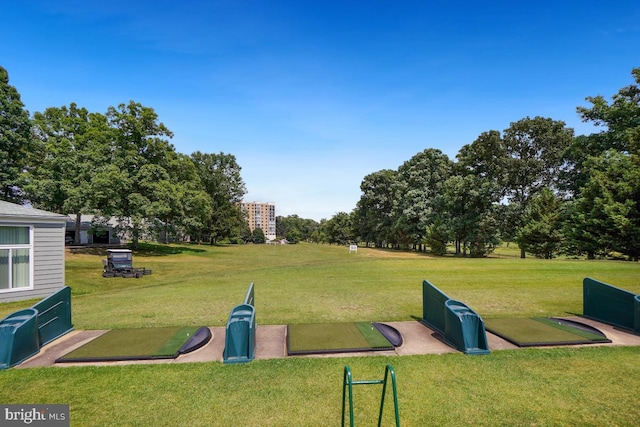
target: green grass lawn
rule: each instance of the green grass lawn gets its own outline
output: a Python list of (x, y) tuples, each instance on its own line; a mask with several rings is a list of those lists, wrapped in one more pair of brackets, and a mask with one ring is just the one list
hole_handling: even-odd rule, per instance
[[(220, 426), (323, 426), (340, 424), (343, 368), (349, 364), (356, 380), (382, 378), (387, 362), (393, 364), (397, 377), (402, 426), (449, 425), (567, 425), (634, 425), (640, 417), (638, 369), (640, 347), (594, 347), (495, 351), (486, 357), (457, 354), (396, 357), (290, 358), (229, 365), (217, 363), (15, 369), (0, 372), (0, 403), (68, 403), (71, 410), (71, 426), (159, 425)], [(435, 258), (420, 254), (361, 248), (353, 255), (346, 247), (301, 244), (281, 246), (257, 245), (218, 247), (190, 245), (152, 246), (153, 252), (135, 253), (133, 265), (153, 269), (153, 274), (138, 279), (102, 278), (102, 254), (67, 253), (66, 271), (67, 283), (72, 289), (73, 322), (76, 329), (114, 329), (144, 327), (223, 326), (231, 309), (243, 300), (249, 282), (255, 283), (257, 325), (304, 323), (411, 320), (422, 315), (422, 279), (428, 280), (452, 298), (463, 301), (485, 318), (568, 316), (582, 313), (582, 279), (588, 276), (640, 294), (640, 263), (609, 261), (519, 259), (512, 248), (499, 251), (499, 256), (483, 259)], [(375, 425), (381, 389), (374, 385), (355, 389), (356, 425)], [(27, 302), (0, 304), (0, 317), (34, 303)], [(387, 425), (392, 424), (393, 409), (386, 405)]]

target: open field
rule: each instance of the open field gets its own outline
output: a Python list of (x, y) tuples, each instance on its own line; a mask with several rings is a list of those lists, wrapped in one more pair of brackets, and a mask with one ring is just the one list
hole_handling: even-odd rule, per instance
[[(129, 425), (145, 426), (172, 425), (326, 426), (340, 424), (343, 367), (350, 364), (355, 380), (381, 378), (387, 363), (393, 364), (398, 378), (400, 413), (403, 426), (446, 425), (634, 425), (640, 417), (638, 370), (640, 347), (591, 347), (497, 351), (488, 356), (466, 356), (459, 354), (396, 357), (294, 358), (254, 361), (246, 365), (225, 365), (218, 363), (16, 369), (0, 372), (0, 403), (69, 403), (72, 425), (100, 426)], [(451, 297), (465, 302), (485, 318), (549, 316), (572, 316), (582, 313), (582, 279), (588, 276), (640, 294), (640, 263), (604, 261), (519, 259), (509, 250), (498, 251), (503, 256), (484, 259), (434, 258), (425, 255), (361, 248), (353, 255), (344, 247), (300, 244), (284, 246), (255, 245), (218, 247), (188, 245), (154, 246), (155, 251), (134, 255), (134, 265), (153, 269), (153, 274), (139, 279), (102, 278), (100, 254), (67, 253), (67, 284), (72, 287), (73, 322), (76, 329), (106, 329), (151, 326), (223, 326), (231, 308), (241, 302), (250, 281), (255, 283), (257, 323), (263, 324), (410, 320), (422, 314), (421, 283), (426, 278)], [(380, 387), (356, 387), (356, 425), (374, 425), (378, 410)], [(32, 301), (0, 305), (0, 317), (31, 305)], [(392, 406), (385, 406), (385, 425), (392, 424)]]

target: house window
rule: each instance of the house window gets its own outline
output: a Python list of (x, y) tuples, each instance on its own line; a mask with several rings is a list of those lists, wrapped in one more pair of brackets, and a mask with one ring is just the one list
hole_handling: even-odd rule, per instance
[(5, 291), (17, 290), (31, 287), (31, 262), (33, 250), (32, 245), (32, 228), (28, 226), (0, 226), (0, 292)]

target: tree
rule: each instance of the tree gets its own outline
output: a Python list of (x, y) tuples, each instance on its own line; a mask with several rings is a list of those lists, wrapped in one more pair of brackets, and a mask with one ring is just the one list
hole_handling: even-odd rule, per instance
[(211, 201), (203, 190), (195, 166), (189, 157), (175, 152), (169, 152), (164, 166), (148, 164), (141, 171), (141, 187), (150, 204), (147, 208), (147, 220), (153, 225), (158, 239), (167, 243), (170, 238), (177, 239), (187, 230), (204, 226), (211, 213)]
[(640, 68), (634, 68), (632, 72), (635, 83), (621, 89), (614, 95), (610, 104), (603, 96), (588, 97), (591, 107), (577, 107), (583, 121), (592, 122), (604, 130), (585, 137), (577, 138), (572, 148), (573, 177), (578, 177), (573, 187), (577, 197), (571, 208), (573, 214), (567, 225), (567, 233), (570, 238), (570, 248), (578, 253), (586, 253), (591, 259), (597, 255), (606, 255), (613, 251), (627, 255), (630, 259), (637, 260), (640, 254), (640, 151)]
[(441, 256), (446, 255), (447, 249), (447, 244), (450, 240), (450, 232), (441, 217), (438, 217), (426, 227), (424, 241), (434, 255)]
[(640, 155), (640, 68), (636, 68), (631, 71), (636, 83), (619, 90), (612, 98), (611, 104), (602, 96), (589, 97), (585, 99), (591, 103), (591, 107), (578, 107), (577, 111), (583, 121), (591, 123), (603, 129), (601, 131), (587, 136), (582, 135), (576, 138), (567, 154), (568, 167), (563, 178), (564, 186), (575, 195), (579, 194), (580, 188), (586, 184), (590, 171), (586, 164), (590, 157), (603, 156), (606, 152), (611, 150), (636, 155)]
[(415, 155), (399, 167), (394, 193), (395, 197), (393, 213), (394, 223), (394, 232), (398, 241), (405, 244), (411, 244), (414, 248), (421, 249), (427, 228), (434, 222), (438, 215), (435, 201), (437, 196), (441, 193), (444, 183), (452, 173), (453, 164), (449, 158), (438, 149), (427, 149)]
[(205, 193), (209, 196), (211, 205), (211, 214), (205, 226), (199, 230), (198, 235), (202, 235), (213, 244), (218, 240), (240, 234), (240, 227), (245, 222), (239, 205), (246, 191), (245, 185), (240, 173), (241, 169), (233, 155), (223, 153), (215, 154), (209, 154), (198, 151), (191, 155), (191, 159), (195, 166)]
[(495, 220), (495, 206), (498, 200), (497, 185), (486, 177), (473, 174), (469, 174), (465, 176), (458, 175), (453, 176), (445, 182), (441, 196), (441, 218), (448, 224), (448, 228), (456, 241), (456, 255), (467, 255), (467, 250), (472, 257), (481, 257), (491, 253), (499, 241), (498, 226)]
[(9, 76), (7, 70), (0, 66), (0, 200), (15, 202), (22, 202), (21, 186), (24, 184), (21, 175), (30, 165), (30, 153), (36, 152), (30, 130), (31, 125), (28, 111), (24, 107), (17, 89), (9, 84)]
[(558, 255), (562, 246), (564, 238), (562, 230), (563, 228), (563, 208), (562, 201), (554, 195), (552, 191), (548, 189), (543, 189), (534, 196), (529, 204), (524, 222), (525, 225), (518, 231), (516, 241), (522, 249), (538, 258), (551, 259)]
[(179, 178), (180, 186), (179, 203), (180, 207), (179, 216), (174, 219), (187, 236), (192, 236), (201, 230), (206, 228), (212, 215), (212, 201), (208, 194), (204, 189), (195, 164), (189, 156), (183, 154), (179, 154), (175, 165), (177, 169), (173, 171)]
[(292, 243), (296, 243), (302, 240), (313, 241), (314, 232), (318, 230), (321, 225), (312, 219), (305, 219), (301, 218), (297, 215), (291, 215), (286, 217), (280, 216), (276, 217), (276, 234), (279, 238), (283, 238)]
[(33, 132), (39, 142), (40, 147), (33, 159), (34, 163), (28, 175), (28, 181), (23, 190), (33, 206), (62, 214), (76, 214), (75, 243), (79, 243), (79, 235), (81, 214), (90, 212), (95, 208), (91, 204), (90, 189), (95, 170), (104, 167), (109, 161), (110, 138), (106, 117), (98, 113), (89, 113), (87, 109), (78, 107), (74, 102), (67, 107), (51, 107), (42, 112), (35, 112), (33, 122)]
[(620, 89), (617, 94), (613, 95), (611, 104), (602, 95), (585, 98), (593, 105), (589, 108), (585, 107), (578, 107), (577, 111), (584, 122), (591, 122), (595, 125), (604, 128), (602, 132), (590, 135), (587, 146), (589, 155), (598, 155), (610, 150), (627, 153), (640, 154), (640, 67), (633, 69), (631, 73), (634, 79), (635, 83)]
[(609, 150), (605, 155), (591, 158), (587, 165), (590, 169), (589, 179), (581, 189), (581, 193), (575, 203), (575, 215), (569, 225), (573, 248), (579, 253), (586, 253), (590, 259), (598, 255), (606, 255), (614, 251), (621, 253), (636, 261), (640, 258), (640, 159), (636, 156)]
[(367, 243), (374, 242), (376, 247), (383, 247), (392, 242), (393, 238), (392, 232), (393, 222), (392, 214), (395, 198), (394, 191), (397, 175), (393, 170), (386, 169), (365, 176), (360, 186), (362, 194), (357, 204), (354, 214), (354, 225), (361, 240)]
[(162, 137), (172, 138), (173, 134), (164, 124), (158, 122), (158, 117), (153, 109), (130, 100), (129, 104), (120, 104), (117, 108), (109, 107), (106, 116), (114, 136), (110, 163), (97, 172), (93, 186), (97, 198), (101, 199), (100, 210), (104, 217), (116, 217), (118, 221), (118, 230), (130, 237), (135, 248), (145, 229), (150, 223), (149, 219), (158, 215), (158, 204), (153, 205), (159, 198), (167, 197), (172, 187), (166, 181), (172, 178), (167, 172), (168, 162), (175, 157), (174, 147)]
[(248, 223), (247, 222), (243, 222), (243, 223), (240, 227), (238, 235), (238, 240), (236, 240), (236, 242), (240, 241), (246, 243), (248, 243), (252, 241), (252, 233)]
[(343, 212), (339, 212), (330, 219), (323, 223), (322, 227), (322, 231), (326, 236), (328, 243), (333, 244), (345, 245), (354, 242), (354, 235), (352, 229), (352, 219), (350, 214)]
[(458, 161), (457, 165), (462, 169), (461, 175), (473, 174), (478, 177), (501, 183), (505, 170), (507, 158), (506, 147), (499, 131), (491, 130), (481, 134), (473, 143), (465, 145), (461, 148), (456, 156)]
[[(564, 163), (564, 155), (573, 140), (573, 129), (566, 127), (564, 122), (541, 117), (532, 118), (527, 117), (511, 124), (509, 128), (505, 130), (503, 139), (506, 156), (504, 164), (503, 184), (505, 189), (505, 194), (510, 203), (519, 211), (515, 217), (516, 223), (510, 225), (517, 230), (524, 225), (523, 219), (531, 197), (544, 188), (556, 189), (562, 167)], [(525, 258), (525, 252), (521, 247), (521, 257)]]
[(262, 244), (266, 242), (265, 234), (261, 228), (255, 228), (252, 232), (252, 242), (258, 244)]

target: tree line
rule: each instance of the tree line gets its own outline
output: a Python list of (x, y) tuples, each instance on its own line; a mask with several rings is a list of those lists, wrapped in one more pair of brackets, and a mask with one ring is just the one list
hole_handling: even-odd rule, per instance
[[(586, 98), (590, 106), (576, 108), (582, 120), (596, 126), (600, 132), (577, 136), (563, 122), (544, 117), (525, 117), (502, 131), (492, 130), (481, 133), (474, 142), (463, 146), (453, 160), (438, 149), (425, 149), (395, 169), (384, 169), (365, 176), (360, 184), (361, 196), (351, 213), (341, 212), (319, 222), (294, 215), (276, 218), (276, 235), (292, 242), (309, 241), (336, 244), (359, 243), (372, 246), (427, 251), (440, 256), (452, 250), (458, 255), (484, 257), (502, 242), (519, 244), (522, 258), (528, 253), (541, 258), (552, 258), (560, 254), (595, 257), (621, 256), (637, 261), (640, 256), (640, 67), (632, 70), (634, 83), (621, 89), (608, 101), (600, 95)], [(126, 233), (134, 242), (150, 233), (158, 239), (183, 238), (214, 243), (221, 240), (262, 241), (261, 230), (250, 232), (238, 205), (247, 191), (234, 155), (196, 152), (189, 155), (178, 153), (168, 141), (173, 135), (152, 109), (131, 101), (98, 114), (72, 104), (28, 115), (4, 68), (0, 67), (0, 199), (22, 203), (79, 218), (82, 213), (95, 213), (99, 219), (117, 218), (119, 232)]]
[(72, 102), (69, 106), (52, 107), (31, 116), (24, 107), (17, 89), (10, 85), (7, 70), (0, 66), (0, 199), (18, 203), (29, 203), (35, 207), (62, 214), (76, 216), (76, 243), (81, 215), (87, 213), (95, 214), (97, 228), (111, 218), (117, 219), (116, 231), (129, 237), (135, 246), (142, 237), (151, 236), (166, 241), (188, 236), (193, 240), (211, 242), (245, 233), (247, 227), (238, 204), (246, 192), (239, 165), (232, 154), (195, 152), (190, 155), (178, 153), (168, 139), (174, 135), (159, 119), (154, 110), (133, 101), (109, 107), (105, 113), (90, 112)]
[(360, 242), (378, 247), (404, 248), (444, 255), (450, 246), (456, 254), (477, 257), (487, 256), (501, 242), (516, 242), (521, 250), (521, 257), (528, 253), (540, 258), (552, 258), (560, 254), (593, 258), (615, 256), (637, 261), (640, 256), (640, 67), (631, 71), (635, 83), (620, 89), (609, 102), (603, 96), (587, 97), (590, 106), (576, 108), (581, 119), (596, 126), (600, 131), (592, 134), (575, 136), (574, 131), (563, 122), (543, 117), (527, 117), (512, 123), (505, 131), (490, 130), (479, 135), (475, 141), (462, 147), (453, 160), (439, 150), (430, 148), (418, 153), (394, 170), (384, 169), (365, 176), (360, 186), (361, 196), (352, 213), (340, 212), (323, 225), (324, 237), (330, 243)]

